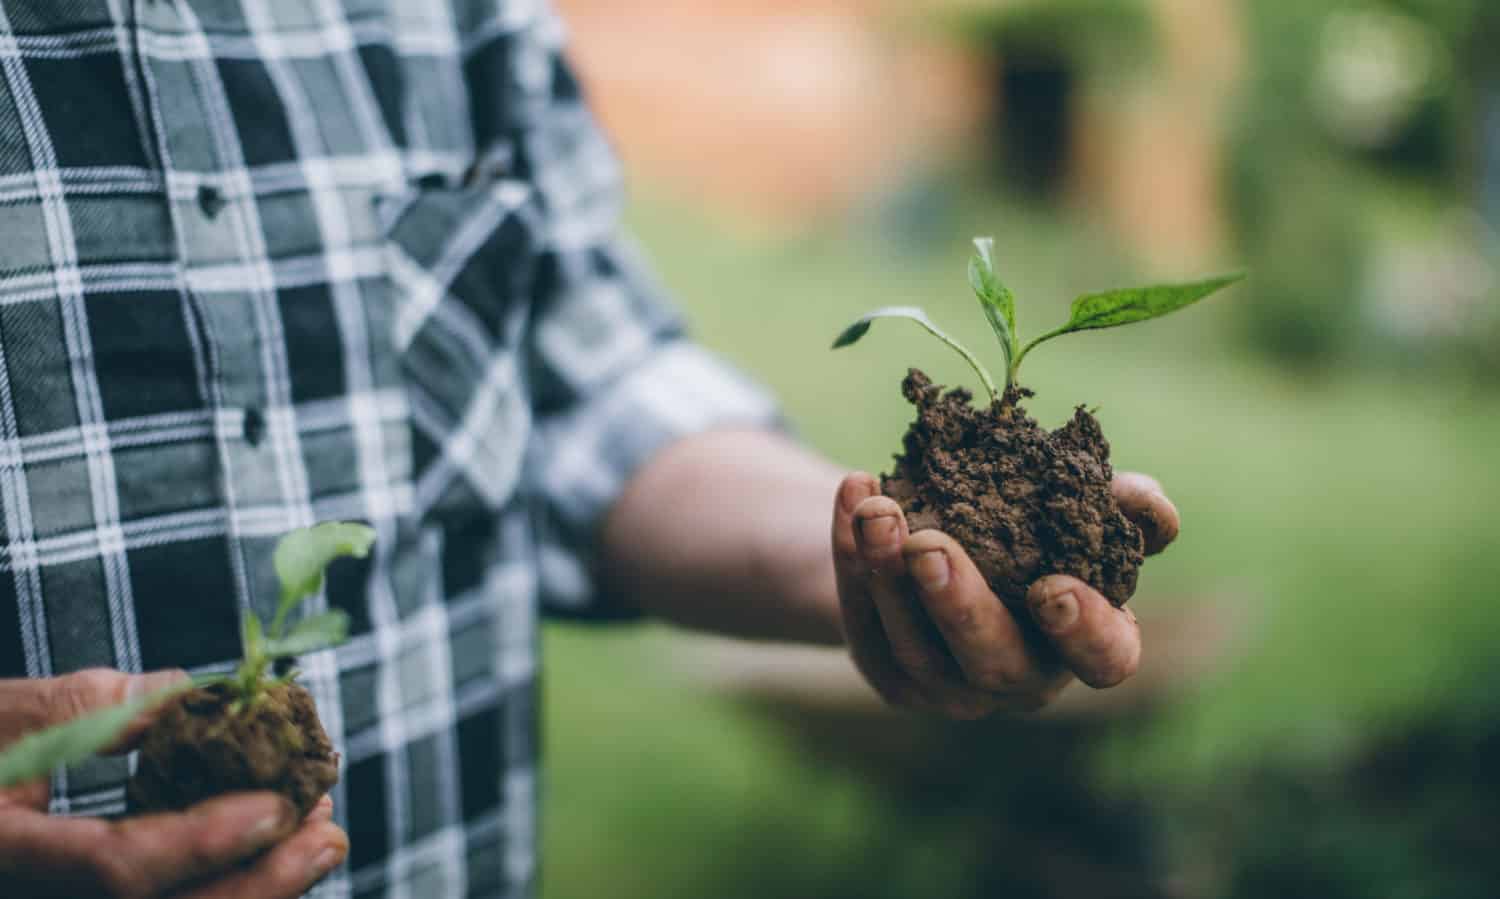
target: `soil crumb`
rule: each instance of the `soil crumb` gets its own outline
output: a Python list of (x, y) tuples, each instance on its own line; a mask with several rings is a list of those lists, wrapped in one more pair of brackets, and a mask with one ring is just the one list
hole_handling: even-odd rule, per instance
[(903, 506), (911, 529), (940, 528), (963, 545), (998, 596), (1011, 607), (1022, 607), (1029, 584), (1040, 577), (1061, 572), (1089, 583), (1117, 606), (1123, 606), (1134, 592), (1143, 555), (1143, 533), (1123, 515), (1111, 493), (1110, 448), (1096, 419), (1080, 405), (1069, 422), (1049, 433), (1023, 412), (1019, 402), (1031, 392), (1012, 388), (1003, 402), (986, 409), (976, 408), (967, 389), (943, 390), (914, 368), (903, 381), (902, 392), (918, 409), (892, 473), (882, 477), (882, 491)]
[(238, 695), (230, 684), (217, 684), (188, 691), (170, 702), (142, 741), (136, 774), (127, 786), (132, 812), (177, 811), (223, 793), (265, 789), (283, 794), (304, 817), (338, 780), (338, 758), (319, 719), (312, 696), (300, 685), (288, 682), (267, 685), (250, 709), (231, 710)]

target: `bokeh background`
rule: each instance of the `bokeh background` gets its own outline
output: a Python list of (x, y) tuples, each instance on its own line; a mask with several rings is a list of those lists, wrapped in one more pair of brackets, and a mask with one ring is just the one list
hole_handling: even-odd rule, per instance
[(881, 711), (837, 653), (741, 645), (652, 628), (553, 628), (546, 634), (546, 896), (661, 897), (1494, 897), (1500, 878), (1500, 526), (1500, 5), (1484, 0), (565, 0), (579, 66), (630, 170), (632, 226), (705, 340), (776, 390), (804, 439), (849, 467), (884, 468), (909, 418), (897, 384), (913, 363), (949, 383), (969, 383), (961, 362), (915, 330), (892, 325), (839, 355), (826, 348), (843, 323), (875, 305), (916, 304), (998, 360), (963, 274), (970, 235), (995, 234), (1001, 266), (1031, 332), (1063, 319), (1072, 296), (1129, 282), (1248, 269), (1247, 284), (1153, 327), (1090, 334), (1049, 345), (1027, 365), (1036, 415), (1054, 425), (1078, 402), (1098, 406), (1118, 464), (1159, 474), (1183, 512), (1183, 539), (1146, 568), (1134, 606), (1145, 625), (1147, 665), (1132, 685), (1101, 694), (1079, 689), (1038, 720), (949, 725)]

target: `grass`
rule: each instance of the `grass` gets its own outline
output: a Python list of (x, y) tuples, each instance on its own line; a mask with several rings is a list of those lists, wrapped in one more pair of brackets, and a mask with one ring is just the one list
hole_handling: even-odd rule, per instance
[[(1039, 391), (1031, 411), (1055, 424), (1078, 402), (1098, 406), (1119, 465), (1158, 473), (1183, 512), (1181, 544), (1146, 567), (1139, 604), (1223, 595), (1247, 605), (1246, 651), (1237, 662), (1202, 680), (1142, 734), (1121, 735), (1095, 775), (1192, 793), (1260, 763), (1327, 764), (1392, 722), (1461, 709), (1488, 660), (1500, 615), (1493, 602), (1500, 576), (1494, 515), (1500, 496), (1494, 461), (1500, 440), (1500, 398), (1420, 373), (1310, 374), (1278, 370), (1235, 349), (1221, 335), (1238, 291), (1151, 327), (1088, 335), (1041, 349), (1029, 363), (1025, 382)], [(943, 849), (906, 830), (880, 792), (847, 772), (801, 759), (774, 726), (746, 709), (693, 688), (655, 664), (674, 644), (661, 630), (629, 628), (609, 635), (554, 628), (547, 633), (547, 895), (837, 896), (874, 852), (889, 862), (878, 886), (893, 895), (942, 895)], [(985, 334), (986, 324), (964, 285), (964, 235), (934, 258), (900, 259), (891, 248), (856, 239), (780, 244), (734, 239), (668, 206), (637, 208), (636, 227), (702, 338), (776, 389), (803, 438), (846, 465), (878, 471), (895, 448), (909, 411), (896, 389), (907, 364), (919, 365), (946, 383), (969, 383), (962, 363), (916, 331), (891, 322), (853, 350), (828, 353), (828, 342), (853, 316), (876, 305), (923, 304), (941, 325), (958, 335)], [(1061, 321), (1074, 294), (1112, 286), (1130, 277), (1108, 247), (1079, 238), (1069, 223), (996, 211), (998, 257), (1030, 331)]]

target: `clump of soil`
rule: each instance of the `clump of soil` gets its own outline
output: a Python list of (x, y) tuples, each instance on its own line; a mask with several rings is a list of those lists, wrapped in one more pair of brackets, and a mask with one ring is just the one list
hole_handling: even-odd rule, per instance
[(895, 470), (882, 478), (882, 491), (901, 505), (912, 530), (939, 528), (963, 545), (998, 596), (1011, 607), (1022, 607), (1030, 583), (1049, 574), (1067, 574), (1087, 582), (1119, 608), (1133, 595), (1143, 555), (1143, 533), (1123, 515), (1111, 493), (1110, 448), (1096, 419), (1080, 405), (1069, 422), (1051, 433), (1039, 426), (1018, 404), (1031, 392), (1012, 388), (1002, 401), (986, 409), (975, 408), (970, 392), (959, 388), (945, 393), (918, 370), (911, 369), (902, 385), (903, 395), (917, 407), (917, 416), (904, 438), (904, 453), (896, 458)]
[(298, 684), (286, 682), (266, 685), (249, 708), (234, 708), (239, 692), (229, 683), (193, 689), (171, 700), (146, 735), (140, 749), (137, 771), (127, 791), (134, 811), (177, 811), (223, 793), (265, 789), (283, 794), (304, 817), (338, 780), (338, 757), (318, 717), (312, 696)]

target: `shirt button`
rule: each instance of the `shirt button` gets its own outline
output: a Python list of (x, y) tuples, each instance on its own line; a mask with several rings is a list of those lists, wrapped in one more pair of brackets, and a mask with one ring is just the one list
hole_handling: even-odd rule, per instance
[(214, 220), (227, 204), (222, 194), (217, 188), (206, 184), (199, 187), (197, 195), (198, 204), (201, 210), (207, 218)]
[(265, 433), (266, 424), (263, 414), (259, 409), (253, 407), (245, 410), (243, 424), (243, 437), (254, 448), (259, 445)]

